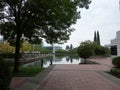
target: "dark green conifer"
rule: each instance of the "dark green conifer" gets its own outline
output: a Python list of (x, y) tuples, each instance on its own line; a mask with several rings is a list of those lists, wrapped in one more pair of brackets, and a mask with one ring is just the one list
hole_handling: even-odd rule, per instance
[(100, 44), (100, 38), (99, 31), (97, 31), (97, 42), (99, 46)]
[(95, 31), (94, 34), (94, 42), (98, 44), (99, 46), (100, 44), (100, 38), (99, 31)]
[(94, 42), (98, 41), (97, 40), (96, 30), (94, 33)]

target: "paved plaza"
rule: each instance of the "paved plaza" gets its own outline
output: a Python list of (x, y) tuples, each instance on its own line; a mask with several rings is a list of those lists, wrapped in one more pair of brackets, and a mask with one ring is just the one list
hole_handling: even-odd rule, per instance
[(25, 78), (17, 78), (19, 77), (13, 78), (11, 85), (12, 89), (13, 90), (120, 90), (120, 79), (117, 78), (110, 75), (105, 72), (108, 71), (113, 67), (113, 66), (111, 62), (111, 58), (90, 58), (89, 60), (93, 61), (100, 64), (96, 64), (76, 65), (63, 65), (65, 64), (58, 65), (54, 65), (47, 69), (41, 73), (40, 73), (35, 77)]

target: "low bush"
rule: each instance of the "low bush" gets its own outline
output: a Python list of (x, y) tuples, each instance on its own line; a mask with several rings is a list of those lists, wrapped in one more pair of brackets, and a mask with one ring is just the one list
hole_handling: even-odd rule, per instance
[(120, 69), (112, 69), (111, 68), (110, 73), (120, 78)]
[(12, 75), (8, 64), (1, 60), (0, 63), (0, 90), (10, 90), (10, 84), (12, 77)]
[(116, 67), (120, 67), (120, 56), (118, 57), (116, 57), (112, 59), (112, 64)]
[[(14, 58), (15, 54), (14, 56), (14, 53), (0, 53), (0, 58)], [(20, 57), (22, 57), (22, 54), (20, 54)]]

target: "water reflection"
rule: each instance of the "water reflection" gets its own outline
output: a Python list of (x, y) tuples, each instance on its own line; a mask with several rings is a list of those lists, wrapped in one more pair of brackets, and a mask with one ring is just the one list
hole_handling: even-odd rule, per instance
[(38, 60), (34, 60), (36, 61), (23, 65), (24, 66), (37, 66), (44, 67), (44, 68), (54, 64), (79, 64), (81, 61), (82, 60), (77, 57), (78, 58), (74, 57), (76, 58), (68, 56), (63, 57), (59, 56), (57, 56), (53, 55), (52, 57), (40, 59)]

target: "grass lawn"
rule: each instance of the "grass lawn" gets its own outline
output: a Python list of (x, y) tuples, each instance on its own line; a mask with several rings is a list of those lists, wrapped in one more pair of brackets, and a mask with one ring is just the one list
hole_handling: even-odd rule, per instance
[[(42, 68), (34, 66), (31, 66), (27, 67), (21, 67), (19, 68), (19, 72), (15, 73), (11, 73), (14, 75), (12, 76), (23, 77), (32, 77), (36, 75), (43, 70), (45, 69), (43, 68)], [(12, 70), (13, 70), (13, 69), (12, 68)]]

